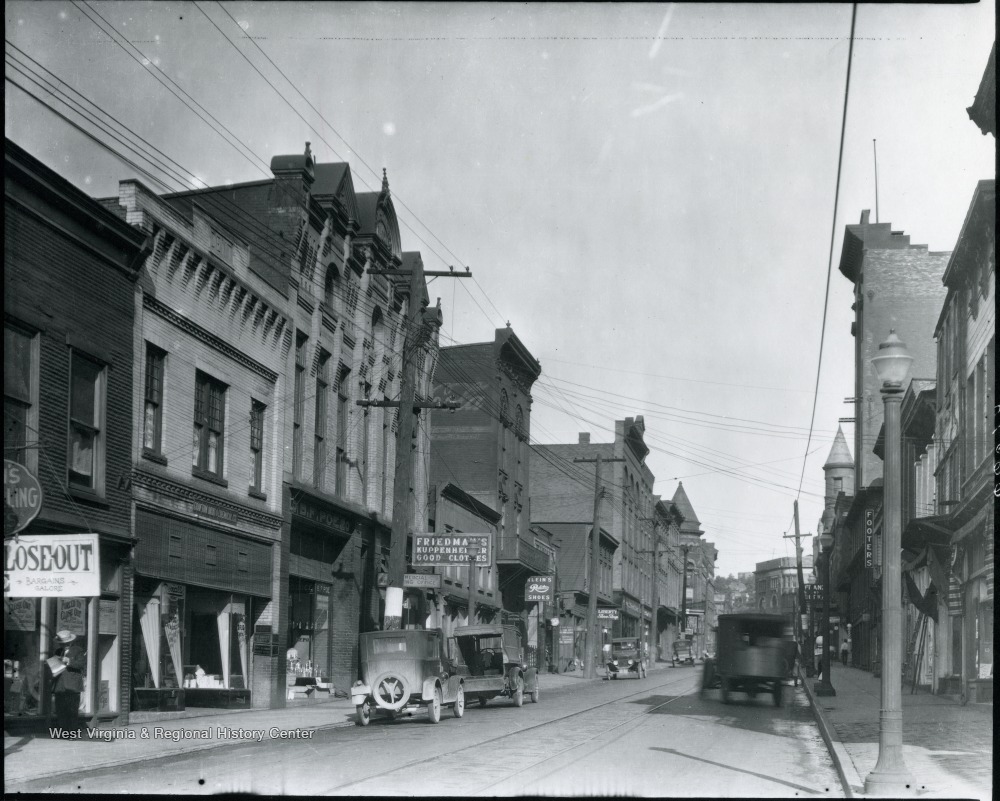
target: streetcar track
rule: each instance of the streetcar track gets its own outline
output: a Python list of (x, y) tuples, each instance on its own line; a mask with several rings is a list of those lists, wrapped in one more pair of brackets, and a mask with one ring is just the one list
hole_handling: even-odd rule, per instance
[[(644, 686), (642, 690), (612, 699), (592, 706), (491, 738), (474, 743), (454, 751), (450, 751), (447, 756), (452, 757), (474, 749), (493, 744), (578, 717), (591, 713), (604, 707), (619, 703), (638, 696), (691, 679), (690, 675), (667, 681), (654, 687)], [(656, 706), (647, 708), (626, 720), (611, 726), (604, 726), (596, 733), (582, 742), (577, 742), (555, 754), (549, 755), (529, 765), (524, 769), (529, 769), (593, 741), (609, 731), (640, 720), (643, 716), (655, 711), (683, 697), (678, 695)], [(346, 789), (401, 772), (419, 765), (425, 767), (429, 761), (425, 758), (419, 758), (383, 771), (340, 785), (323, 789), (322, 794), (338, 793)], [(508, 775), (478, 789), (480, 792), (508, 780)]]

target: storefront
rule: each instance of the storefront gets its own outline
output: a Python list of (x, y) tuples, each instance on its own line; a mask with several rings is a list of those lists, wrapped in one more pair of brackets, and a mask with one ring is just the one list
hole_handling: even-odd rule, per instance
[(186, 707), (250, 708), (253, 704), (253, 670), (252, 633), (262, 621), (270, 603), (272, 555), (272, 545), (187, 520), (140, 508), (136, 512), (136, 528), (140, 538), (135, 551), (136, 574), (132, 611), (132, 709), (137, 712), (182, 710)]
[(80, 703), (80, 716), (90, 721), (113, 721), (122, 713), (123, 670), (121, 660), (122, 629), (123, 563), (128, 559), (128, 547), (118, 541), (93, 534), (41, 535), (25, 536), (6, 544), (9, 563), (16, 563), (20, 552), (26, 553), (35, 545), (63, 542), (92, 541), (98, 556), (93, 569), (94, 595), (64, 596), (54, 590), (42, 597), (5, 596), (5, 708), (5, 728), (15, 730), (45, 721), (52, 714), (51, 685), (52, 676), (45, 663), (61, 647), (53, 640), (57, 632), (68, 631), (74, 635), (76, 644), (85, 652), (84, 685)]
[(643, 636), (642, 614), (643, 610), (638, 600), (622, 591), (616, 591), (615, 595), (620, 607), (621, 612), (619, 620), (614, 624), (613, 637), (639, 637)]

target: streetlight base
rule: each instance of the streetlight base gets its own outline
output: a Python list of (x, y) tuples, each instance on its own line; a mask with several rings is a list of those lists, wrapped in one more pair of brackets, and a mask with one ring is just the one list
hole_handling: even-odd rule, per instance
[(836, 696), (836, 692), (832, 684), (826, 681), (821, 681), (814, 684), (814, 694), (818, 697), (829, 697)]
[(864, 784), (864, 795), (887, 797), (904, 797), (913, 796), (917, 794), (913, 779), (904, 766), (894, 769), (881, 769), (877, 765), (865, 779)]

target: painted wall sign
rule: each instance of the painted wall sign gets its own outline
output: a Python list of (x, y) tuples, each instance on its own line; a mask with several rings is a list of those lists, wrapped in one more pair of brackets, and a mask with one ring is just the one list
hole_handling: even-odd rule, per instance
[(321, 526), (331, 531), (344, 536), (349, 536), (353, 534), (356, 524), (346, 516), (335, 513), (310, 502), (303, 498), (296, 498), (292, 497), (291, 506), (292, 515), (314, 524)]
[(528, 578), (525, 585), (525, 602), (546, 602), (551, 603), (554, 599), (554, 592), (555, 576), (533, 576)]
[(16, 539), (5, 542), (4, 594), (16, 597), (87, 597), (100, 595), (99, 552), (99, 536), (95, 533), (20, 536)]
[(490, 533), (478, 534), (452, 533), (454, 534), (413, 534), (412, 565), (417, 566), (452, 566), (469, 565), (469, 546), (473, 546), (475, 553), (475, 561), (478, 566), (490, 565), (490, 543), (491, 537)]
[(22, 465), (9, 459), (4, 459), (4, 485), (5, 499), (4, 532), (7, 537), (22, 530), (38, 515), (41, 509), (43, 497), (41, 485), (35, 477)]
[(218, 505), (202, 502), (192, 502), (192, 509), (195, 514), (200, 516), (204, 516), (234, 524), (239, 523), (239, 516), (233, 511)]
[(864, 564), (866, 568), (872, 568), (874, 565), (874, 510), (868, 508), (865, 512), (864, 554)]
[(419, 574), (404, 574), (403, 586), (407, 587), (436, 589), (440, 589), (442, 585), (442, 578), (440, 574), (430, 574), (423, 573)]

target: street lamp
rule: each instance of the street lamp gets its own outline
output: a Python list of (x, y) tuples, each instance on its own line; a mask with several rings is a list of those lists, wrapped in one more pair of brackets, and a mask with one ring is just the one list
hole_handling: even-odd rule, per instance
[(884, 470), (882, 590), (881, 706), (879, 724), (879, 751), (877, 764), (865, 780), (865, 794), (896, 796), (913, 793), (913, 781), (903, 761), (902, 740), (901, 662), (902, 654), (901, 551), (901, 459), (900, 410), (905, 380), (912, 360), (905, 345), (891, 329), (886, 341), (879, 345), (879, 354), (871, 360), (879, 381), (884, 405)]
[(475, 563), (479, 553), (479, 549), (478, 544), (470, 540), (467, 545), (467, 552), (469, 560), (469, 577), (468, 584), (469, 588), (468, 615), (468, 625), (475, 625), (476, 621), (475, 616), (476, 575)]
[(830, 681), (830, 574), (830, 564), (832, 553), (833, 536), (824, 529), (818, 538), (824, 560), (824, 585), (823, 590), (824, 598), (822, 627), (823, 649), (821, 656), (822, 674), (822, 680), (813, 686), (816, 696), (835, 696), (836, 692)]

